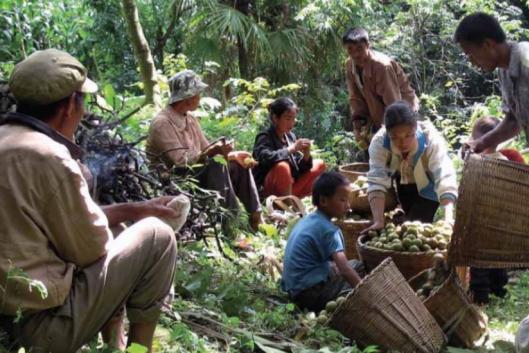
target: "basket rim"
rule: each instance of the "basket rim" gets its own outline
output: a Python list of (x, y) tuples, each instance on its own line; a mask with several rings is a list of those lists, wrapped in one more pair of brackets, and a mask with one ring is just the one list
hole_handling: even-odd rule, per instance
[[(358, 237), (357, 242), (357, 248), (366, 249), (373, 251), (378, 251), (383, 253), (392, 254), (403, 254), (411, 256), (423, 256), (427, 255), (429, 256), (435, 254), (436, 250), (432, 253), (430, 253), (426, 251), (414, 252), (402, 251), (398, 251), (383, 249), (378, 248), (369, 246), (363, 243), (364, 238), (369, 237), (369, 235), (367, 234), (363, 234)], [(445, 250), (440, 251), (445, 257), (447, 253), (447, 252), (446, 248)]]

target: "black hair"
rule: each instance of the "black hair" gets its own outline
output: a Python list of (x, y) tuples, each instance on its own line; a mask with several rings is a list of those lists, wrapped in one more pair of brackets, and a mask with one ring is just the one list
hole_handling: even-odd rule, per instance
[(486, 134), (494, 129), (500, 124), (500, 120), (497, 118), (489, 116), (479, 118), (475, 123), (472, 130), (472, 134), (471, 134), (473, 138), (478, 138)]
[[(30, 104), (22, 102), (17, 103), (16, 111), (20, 113), (25, 114), (46, 122), (55, 116), (58, 112), (60, 108), (67, 104), (71, 96), (70, 95), (64, 98), (63, 98), (58, 101), (44, 105), (40, 105)], [(80, 92), (74, 92), (75, 98), (75, 103), (83, 105), (84, 94)]]
[(384, 122), (387, 132), (395, 127), (402, 125), (417, 126), (418, 114), (414, 112), (408, 102), (400, 100), (393, 103), (389, 105), (386, 109), (384, 113)]
[(321, 197), (332, 197), (340, 186), (347, 186), (351, 183), (346, 177), (341, 174), (337, 172), (324, 172), (317, 178), (313, 185), (312, 192), (312, 204), (318, 207), (320, 205)]
[(268, 105), (268, 109), (270, 114), (270, 119), (271, 121), (273, 116), (279, 117), (286, 111), (296, 106), (295, 102), (291, 99), (287, 97), (282, 97), (275, 99), (273, 102)]
[(344, 45), (347, 44), (355, 44), (363, 42), (367, 44), (369, 44), (369, 36), (367, 32), (364, 28), (358, 27), (354, 27), (356, 28), (352, 28), (348, 29), (342, 37), (342, 42)]
[(506, 36), (501, 26), (496, 18), (488, 14), (481, 12), (477, 12), (467, 16), (460, 21), (455, 32), (454, 37), (455, 42), (459, 43), (464, 42), (480, 45), (487, 39), (491, 39), (499, 43), (504, 43), (506, 40)]

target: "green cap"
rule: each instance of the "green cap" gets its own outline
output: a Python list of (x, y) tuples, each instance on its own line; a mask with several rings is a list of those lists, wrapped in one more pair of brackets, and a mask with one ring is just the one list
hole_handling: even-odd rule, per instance
[(201, 81), (201, 80), (195, 72), (191, 70), (186, 70), (179, 72), (169, 79), (169, 86), (171, 95), (169, 99), (168, 104), (172, 104), (178, 101), (193, 97), (203, 91), (208, 85)]
[(93, 93), (97, 92), (97, 85), (91, 80), (87, 78), (87, 70), (78, 60), (69, 54), (63, 51), (55, 49), (46, 49), (48, 50), (37, 51), (16, 65), (11, 75), (9, 86), (11, 92), (18, 102), (36, 105), (47, 105), (58, 101), (69, 96), (74, 92)]

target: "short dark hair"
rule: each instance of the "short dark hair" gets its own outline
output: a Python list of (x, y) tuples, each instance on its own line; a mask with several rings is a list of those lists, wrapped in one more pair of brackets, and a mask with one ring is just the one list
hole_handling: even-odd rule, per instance
[(321, 197), (331, 197), (335, 194), (338, 187), (343, 186), (347, 186), (351, 183), (346, 177), (341, 174), (337, 172), (324, 172), (317, 178), (313, 185), (312, 192), (312, 204), (318, 207), (320, 205)]
[(506, 40), (506, 36), (501, 26), (496, 18), (488, 14), (481, 12), (476, 12), (463, 18), (458, 25), (454, 35), (454, 40), (458, 43), (465, 42), (480, 45), (487, 39), (491, 39), (499, 43), (504, 43)]
[(270, 114), (270, 120), (274, 115), (279, 118), (284, 112), (291, 108), (296, 107), (296, 103), (291, 99), (287, 97), (282, 97), (275, 99), (273, 102), (268, 105), (268, 109)]
[(417, 126), (418, 114), (414, 112), (408, 102), (401, 100), (393, 103), (388, 106), (385, 111), (384, 116), (384, 122), (385, 126), (388, 131), (392, 129), (397, 126), (404, 125)]
[(360, 27), (354, 27), (356, 28), (352, 28), (348, 29), (342, 37), (342, 42), (344, 45), (347, 44), (352, 43), (350, 44), (355, 44), (363, 42), (367, 44), (369, 43), (369, 37), (368, 33), (364, 28)]
[(494, 129), (500, 124), (500, 120), (497, 118), (489, 116), (479, 118), (475, 123), (472, 130), (472, 137), (474, 138), (478, 138), (486, 134)]
[[(17, 106), (16, 111), (20, 113), (25, 114), (46, 122), (56, 115), (60, 108), (69, 101), (71, 95), (57, 101), (49, 104), (43, 105), (39, 105), (29, 104), (22, 102), (18, 103)], [(75, 92), (71, 94), (75, 96), (75, 100), (76, 104), (83, 104), (84, 94), (79, 92)]]

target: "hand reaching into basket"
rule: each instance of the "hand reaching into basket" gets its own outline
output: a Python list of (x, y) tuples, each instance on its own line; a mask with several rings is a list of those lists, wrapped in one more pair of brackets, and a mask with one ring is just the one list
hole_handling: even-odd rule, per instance
[(362, 231), (360, 234), (361, 235), (367, 234), (368, 232), (373, 230), (377, 231), (385, 228), (385, 224), (384, 220), (381, 221), (374, 221), (374, 223), (370, 226)]

